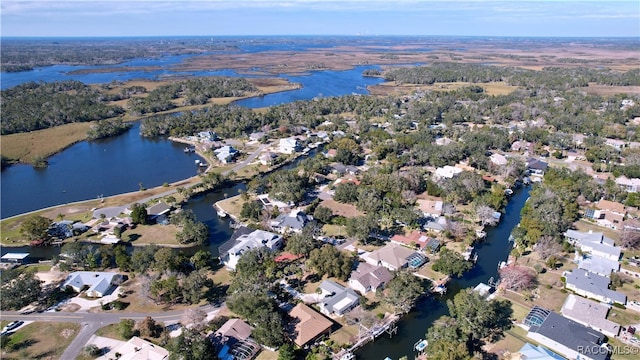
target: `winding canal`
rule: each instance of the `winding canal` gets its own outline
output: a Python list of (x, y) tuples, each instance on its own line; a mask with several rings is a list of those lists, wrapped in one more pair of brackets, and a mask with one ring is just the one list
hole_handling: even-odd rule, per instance
[(510, 234), (513, 229), (520, 221), (520, 212), (529, 196), (529, 186), (515, 191), (506, 208), (501, 221), (497, 227), (488, 229), (486, 238), (484, 242), (476, 246), (479, 257), (475, 267), (461, 278), (451, 281), (448, 285), (447, 295), (442, 296), (436, 295), (421, 302), (413, 312), (405, 316), (398, 324), (398, 333), (391, 338), (384, 335), (360, 349), (356, 354), (359, 359), (383, 360), (387, 356), (395, 360), (406, 355), (412, 360), (416, 354), (413, 350), (413, 345), (419, 340), (424, 338), (427, 330), (436, 319), (443, 315), (448, 314), (446, 300), (451, 299), (459, 291), (464, 288), (473, 287), (482, 282), (487, 283), (491, 277), (497, 278), (497, 267), (499, 262), (506, 260), (512, 248), (512, 244), (508, 240)]

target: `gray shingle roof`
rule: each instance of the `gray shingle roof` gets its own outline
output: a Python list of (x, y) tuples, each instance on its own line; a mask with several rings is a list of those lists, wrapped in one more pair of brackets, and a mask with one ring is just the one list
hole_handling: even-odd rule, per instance
[[(540, 326), (532, 326), (529, 331), (537, 333), (578, 352), (591, 349), (595, 346), (598, 347), (604, 338), (603, 334), (553, 312), (551, 312)], [(588, 356), (594, 359), (601, 360), (608, 358), (606, 353), (589, 352)]]
[(578, 289), (586, 291), (598, 296), (602, 296), (624, 304), (626, 301), (626, 296), (623, 294), (609, 289), (610, 278), (605, 277), (579, 268), (574, 270), (571, 272), (566, 272), (566, 284), (575, 286)]

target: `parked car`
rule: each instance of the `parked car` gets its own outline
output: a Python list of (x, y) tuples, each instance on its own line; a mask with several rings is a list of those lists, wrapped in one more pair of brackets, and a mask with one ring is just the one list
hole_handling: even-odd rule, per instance
[(2, 333), (0, 335), (4, 335), (19, 327), (24, 324), (24, 321), (14, 321), (10, 323), (2, 329)]

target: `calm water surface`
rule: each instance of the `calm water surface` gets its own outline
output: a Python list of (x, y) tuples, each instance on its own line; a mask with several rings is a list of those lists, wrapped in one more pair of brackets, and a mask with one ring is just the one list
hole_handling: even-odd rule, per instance
[(161, 139), (152, 139), (144, 138), (139, 135), (139, 122), (135, 124), (126, 134), (104, 140), (82, 142), (74, 145), (60, 153), (49, 158), (49, 167), (41, 169), (36, 169), (29, 165), (11, 166), (1, 172), (1, 214), (3, 218), (46, 207), (83, 200), (94, 199), (100, 195), (107, 196), (139, 190), (141, 184), (145, 189), (181, 180), (196, 175), (198, 171), (195, 160), (200, 158), (192, 153), (183, 153), (184, 145)]

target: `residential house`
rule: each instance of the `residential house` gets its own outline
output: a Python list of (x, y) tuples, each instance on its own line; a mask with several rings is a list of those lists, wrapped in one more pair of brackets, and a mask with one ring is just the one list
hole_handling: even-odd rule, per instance
[(563, 274), (566, 280), (565, 287), (579, 295), (607, 303), (619, 303), (624, 305), (626, 302), (626, 295), (616, 291), (609, 289), (610, 279), (604, 276), (596, 274), (583, 269), (578, 268), (571, 271), (565, 271)]
[(400, 234), (396, 234), (391, 237), (391, 242), (402, 245), (405, 245), (414, 248), (420, 249), (425, 246), (429, 239), (427, 235), (422, 233), (419, 231), (413, 231), (408, 235)]
[(351, 288), (359, 292), (363, 295), (370, 291), (375, 293), (378, 289), (382, 289), (393, 277), (393, 275), (386, 267), (372, 265), (365, 262), (359, 262), (356, 269), (352, 272), (348, 283)]
[(618, 272), (620, 269), (620, 262), (598, 256), (593, 256), (589, 253), (583, 254), (576, 252), (576, 257), (575, 261), (578, 265), (578, 268), (582, 269), (604, 276), (609, 277), (612, 272)]
[(264, 138), (266, 134), (263, 132), (254, 132), (249, 135), (249, 140), (252, 141), (260, 141)]
[(636, 178), (632, 178), (630, 179), (624, 176), (621, 176), (617, 178), (616, 177), (615, 181), (617, 185), (618, 185), (626, 191), (629, 192), (638, 192), (640, 189), (640, 179)]
[(352, 175), (357, 175), (360, 171), (356, 166), (350, 165), (345, 165), (341, 163), (335, 163), (330, 165), (331, 171), (339, 175), (343, 175), (347, 174)]
[(263, 165), (268, 166), (273, 165), (274, 162), (277, 157), (277, 155), (275, 153), (271, 152), (266, 152), (262, 154), (261, 154), (259, 158), (260, 163)]
[(27, 261), (25, 259), (29, 257), (29, 253), (7, 253), (1, 256), (0, 258), (0, 262), (6, 263), (23, 264)]
[(304, 347), (308, 344), (321, 337), (329, 335), (333, 324), (331, 320), (328, 319), (310, 307), (302, 303), (298, 303), (289, 313), (289, 315), (293, 320), (293, 332), (291, 335), (295, 344), (300, 347)]
[(532, 178), (533, 181), (540, 181), (544, 174), (548, 166), (549, 165), (545, 162), (535, 158), (529, 158), (526, 163), (527, 169), (529, 174)]
[(260, 346), (251, 339), (251, 334), (254, 328), (245, 322), (239, 319), (229, 319), (213, 334), (210, 339), (214, 344), (218, 352), (218, 359), (224, 360), (243, 359), (252, 359), (260, 350)]
[(424, 230), (427, 231), (433, 231), (437, 233), (439, 233), (446, 230), (447, 226), (447, 219), (444, 217), (439, 217), (438, 219), (432, 220), (427, 221), (427, 223), (423, 225)]
[(440, 137), (435, 140), (435, 144), (440, 146), (444, 146), (448, 145), (453, 142), (450, 138), (444, 137)]
[(535, 346), (527, 342), (523, 346), (518, 352), (521, 360), (563, 360), (565, 358), (544, 347), (540, 345)]
[(270, 223), (271, 228), (275, 231), (282, 233), (286, 233), (293, 232), (297, 233), (301, 232), (305, 225), (313, 220), (313, 216), (307, 215), (303, 212), (298, 210), (294, 210), (287, 214), (281, 214), (273, 220)]
[(322, 154), (327, 158), (332, 159), (337, 155), (337, 150), (335, 149), (328, 149), (327, 151)]
[(503, 155), (497, 153), (493, 153), (489, 158), (492, 163), (497, 166), (505, 166), (507, 163), (507, 158)]
[(264, 247), (271, 251), (279, 249), (282, 244), (282, 236), (277, 234), (261, 230), (255, 230), (244, 227), (239, 227), (234, 233), (230, 239), (219, 247), (220, 261), (229, 269), (234, 271), (238, 261), (242, 256), (246, 252), (253, 249)]
[(155, 221), (158, 223), (162, 223), (167, 220), (168, 215), (171, 210), (171, 206), (163, 202), (159, 202), (152, 206), (147, 209), (147, 213), (150, 220)]
[(217, 138), (217, 136), (215, 132), (211, 131), (203, 131), (198, 133), (198, 137), (200, 141), (215, 141)]
[(613, 240), (607, 237), (602, 233), (598, 232), (588, 232), (586, 233), (573, 230), (567, 230), (564, 235), (568, 242), (580, 249), (584, 253), (588, 253), (592, 256), (597, 256), (614, 261), (618, 261), (621, 255), (621, 248), (614, 245)]
[(109, 272), (78, 271), (70, 274), (62, 286), (62, 288), (70, 287), (77, 292), (81, 292), (86, 287), (88, 288), (85, 293), (89, 297), (99, 298), (109, 294), (114, 288), (122, 282), (123, 278), (120, 274)]
[(288, 154), (293, 154), (299, 151), (300, 149), (300, 145), (297, 139), (293, 138), (283, 138), (285, 139), (280, 139), (278, 151), (281, 153)]
[(417, 199), (416, 204), (425, 217), (437, 218), (442, 215), (443, 211), (443, 200), (437, 200)]
[(365, 259), (366, 262), (373, 265), (382, 266), (392, 271), (396, 271), (408, 267), (413, 268), (417, 268), (423, 265), (428, 259), (422, 254), (399, 245), (391, 243), (368, 254), (368, 255)]
[(216, 157), (221, 163), (226, 164), (235, 160), (235, 158), (239, 155), (239, 151), (231, 146), (230, 145), (226, 145), (214, 150), (214, 153)]
[(458, 176), (463, 170), (463, 169), (457, 167), (446, 165), (447, 166), (437, 168), (435, 171), (434, 175), (436, 180), (443, 179), (451, 179)]
[(618, 336), (620, 329), (620, 325), (607, 319), (606, 318), (610, 309), (610, 305), (590, 300), (570, 294), (566, 299), (561, 310), (561, 314), (565, 317), (589, 327), (610, 337), (614, 337)]
[(108, 352), (100, 357), (96, 358), (96, 360), (118, 359), (121, 360), (164, 360), (169, 358), (170, 353), (162, 347), (136, 336), (134, 336), (126, 342), (121, 342), (117, 345), (108, 347)]
[(432, 254), (437, 254), (441, 246), (441, 241), (435, 238), (430, 238), (425, 246), (425, 251), (429, 251)]
[(608, 357), (608, 349), (600, 347), (604, 340), (605, 336), (601, 333), (572, 320), (566, 318), (553, 312), (535, 306), (525, 319), (525, 325), (529, 327), (527, 337), (563, 356), (570, 359), (591, 360), (606, 360)]
[(608, 227), (614, 229), (618, 229), (621, 225), (626, 215), (626, 209), (624, 205), (620, 203), (606, 200), (600, 200), (595, 205), (595, 209), (588, 209), (584, 212), (586, 217), (595, 220), (598, 225)]
[(605, 140), (605, 144), (614, 148), (619, 151), (620, 151), (626, 146), (626, 142), (622, 140), (607, 138)]
[(359, 305), (359, 295), (349, 288), (344, 287), (331, 280), (326, 280), (321, 283), (319, 288), (322, 290), (322, 298), (319, 304), (322, 313), (326, 315), (337, 314), (335, 315), (342, 316)]

